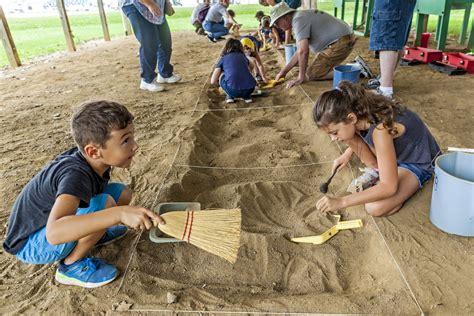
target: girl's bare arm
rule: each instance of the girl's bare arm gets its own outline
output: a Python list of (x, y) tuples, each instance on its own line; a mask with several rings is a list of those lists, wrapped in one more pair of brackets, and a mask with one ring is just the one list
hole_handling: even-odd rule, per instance
[(216, 85), (218, 85), (219, 81), (219, 78), (222, 72), (221, 68), (215, 68), (212, 74), (211, 79), (211, 84)]

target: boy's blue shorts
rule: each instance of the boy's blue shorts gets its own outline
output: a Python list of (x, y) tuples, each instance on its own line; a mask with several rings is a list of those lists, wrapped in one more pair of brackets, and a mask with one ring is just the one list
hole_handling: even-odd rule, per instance
[(372, 24), (370, 32), (370, 40), (369, 49), (373, 51), (395, 51), (402, 50), (408, 38), (416, 0), (375, 0), (373, 16), (372, 17)]
[(414, 174), (417, 179), (419, 184), (419, 188), (421, 189), (426, 182), (432, 177), (432, 173), (431, 173), (426, 170), (419, 167), (419, 165), (413, 163), (407, 164), (409, 163), (398, 163), (398, 167), (407, 170), (413, 174)]
[[(15, 255), (18, 259), (26, 263), (35, 264), (46, 264), (55, 262), (63, 259), (69, 255), (75, 247), (77, 243), (77, 241), (56, 245), (51, 245), (46, 238), (46, 226), (30, 235), (27, 241), (21, 250)], [(107, 199), (109, 195), (117, 202), (126, 186), (121, 183), (109, 183), (102, 194), (99, 194), (90, 199), (89, 207), (85, 208), (78, 208), (76, 215), (80, 215), (92, 213), (104, 209)]]

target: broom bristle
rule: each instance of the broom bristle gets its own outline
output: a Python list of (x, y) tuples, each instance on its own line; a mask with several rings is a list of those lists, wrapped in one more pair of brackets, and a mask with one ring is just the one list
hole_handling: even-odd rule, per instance
[(165, 213), (161, 216), (167, 224), (159, 225), (159, 229), (166, 234), (190, 243), (200, 248), (223, 258), (231, 263), (235, 263), (240, 243), (241, 219), (241, 209), (218, 209), (216, 210), (190, 211), (177, 211)]

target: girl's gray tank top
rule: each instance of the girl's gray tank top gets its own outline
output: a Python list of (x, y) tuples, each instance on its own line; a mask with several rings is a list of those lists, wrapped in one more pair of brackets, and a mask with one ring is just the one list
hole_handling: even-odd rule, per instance
[[(436, 141), (426, 126), (417, 114), (407, 109), (406, 109), (400, 114), (396, 115), (395, 121), (405, 126), (405, 133), (399, 137), (394, 139), (394, 145), (398, 163), (416, 164), (421, 168), (433, 174), (434, 167), (433, 166), (434, 159), (441, 153), (441, 151)], [(373, 138), (373, 132), (376, 127), (376, 124), (371, 124), (364, 139), (370, 146), (374, 147)]]

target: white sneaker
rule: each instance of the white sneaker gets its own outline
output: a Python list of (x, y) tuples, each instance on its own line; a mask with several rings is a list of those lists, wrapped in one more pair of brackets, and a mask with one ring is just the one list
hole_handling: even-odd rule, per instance
[(161, 85), (160, 85), (154, 80), (150, 83), (146, 83), (143, 79), (141, 80), (140, 89), (145, 90), (152, 92), (160, 92), (165, 90), (165, 88)]
[(158, 74), (157, 81), (159, 83), (175, 83), (181, 81), (181, 76), (177, 74), (173, 74), (173, 75), (167, 78), (163, 78), (162, 76)]
[(378, 87), (374, 90), (371, 90), (376, 94), (378, 94), (383, 96), (391, 100), (393, 99), (393, 93), (387, 93), (383, 91), (380, 87)]

